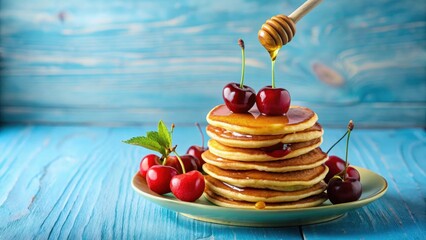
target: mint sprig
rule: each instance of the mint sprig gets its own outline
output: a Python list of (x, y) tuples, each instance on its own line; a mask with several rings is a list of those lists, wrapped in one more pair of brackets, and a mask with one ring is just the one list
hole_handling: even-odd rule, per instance
[(175, 149), (172, 146), (172, 138), (173, 124), (170, 132), (164, 123), (161, 119), (158, 124), (158, 131), (150, 131), (146, 133), (146, 136), (139, 136), (131, 138), (127, 140), (123, 141), (125, 143), (142, 147), (151, 150), (155, 151), (161, 154), (163, 159), (167, 158), (167, 156)]

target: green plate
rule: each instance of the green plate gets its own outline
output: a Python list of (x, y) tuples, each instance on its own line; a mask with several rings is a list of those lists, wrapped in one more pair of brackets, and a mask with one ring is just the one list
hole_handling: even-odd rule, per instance
[(332, 220), (340, 217), (349, 211), (362, 207), (383, 196), (388, 187), (386, 180), (381, 176), (365, 168), (355, 167), (360, 172), (363, 191), (361, 198), (357, 201), (348, 203), (333, 205), (328, 201), (319, 206), (315, 207), (295, 209), (275, 210), (242, 209), (221, 207), (214, 205), (202, 197), (195, 202), (184, 202), (177, 199), (171, 194), (159, 195), (151, 191), (148, 187), (144, 178), (137, 174), (133, 177), (132, 186), (134, 190), (148, 200), (163, 207), (179, 213), (187, 217), (202, 221), (222, 224), (242, 226), (272, 227), (301, 225), (318, 223)]

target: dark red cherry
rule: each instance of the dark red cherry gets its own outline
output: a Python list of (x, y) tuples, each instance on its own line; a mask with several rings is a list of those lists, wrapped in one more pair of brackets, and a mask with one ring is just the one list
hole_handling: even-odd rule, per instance
[(148, 154), (141, 160), (140, 165), (139, 173), (144, 177), (146, 177), (146, 174), (149, 169), (150, 168), (155, 165), (160, 165), (160, 159), (157, 155), (153, 154)]
[(237, 113), (246, 113), (252, 108), (256, 101), (256, 94), (253, 88), (250, 87), (243, 84), (243, 88), (240, 88), (240, 84), (236, 83), (228, 83), (223, 89), (222, 93), (224, 101), (226, 105), (232, 112)]
[(354, 168), (350, 166), (348, 166), (348, 168), (346, 170), (346, 176), (357, 180), (360, 181), (360, 173)]
[[(331, 178), (345, 170), (345, 161), (340, 158), (340, 157), (333, 155), (331, 155), (327, 161), (326, 160), (325, 164), (329, 169), (329, 171), (326, 176), (324, 180), (327, 184)], [(349, 177), (356, 179), (360, 182), (360, 175), (358, 171), (354, 168), (350, 166), (346, 169), (346, 176)]]
[(204, 151), (208, 150), (208, 148), (205, 148), (204, 145), (204, 135), (199, 124), (197, 122), (196, 125), (199, 131), (201, 136), (202, 146), (193, 145), (189, 147), (186, 153), (195, 157), (199, 160), (198, 163), (199, 163), (198, 170), (202, 171), (202, 165), (205, 163), (201, 156)]
[(329, 169), (329, 171), (326, 176), (324, 180), (328, 183), (331, 178), (336, 175), (343, 171), (345, 168), (345, 161), (340, 158), (340, 157), (332, 155), (333, 156), (329, 156), (329, 158), (325, 163), (325, 164)]
[(201, 156), (203, 152), (207, 150), (208, 148), (201, 147), (199, 146), (193, 145), (192, 147), (191, 145), (187, 151), (187, 154), (190, 155), (191, 155), (198, 159), (198, 163), (199, 163), (198, 169), (201, 170), (201, 166), (205, 163)]
[[(186, 154), (181, 156), (180, 157), (184, 165), (186, 173), (187, 172), (194, 170), (197, 170), (199, 165), (200, 165), (199, 160), (195, 157), (191, 155)], [(179, 175), (183, 173), (181, 165), (177, 157), (175, 156), (168, 156), (167, 159), (165, 166), (170, 166), (174, 168), (178, 171)]]
[(203, 192), (205, 187), (205, 183), (204, 176), (198, 171), (191, 171), (184, 174), (177, 175), (172, 178), (170, 184), (170, 188), (173, 194), (180, 200), (185, 201), (192, 202), (196, 200), (201, 196)]
[(333, 204), (336, 204), (350, 202), (358, 200), (361, 196), (362, 192), (362, 187), (360, 181), (353, 178), (347, 177), (344, 179), (336, 177), (329, 180), (327, 188), (327, 193), (328, 197)]
[(150, 190), (151, 190), (161, 195), (162, 194), (168, 193), (171, 191), (170, 188), (170, 182), (173, 177), (178, 174), (177, 170), (173, 167), (160, 165), (155, 165), (157, 166), (153, 166), (147, 171), (146, 178), (147, 184)]
[(288, 112), (290, 105), (291, 100), (289, 92), (285, 89), (281, 88), (273, 88), (270, 86), (266, 86), (257, 93), (256, 100), (257, 107), (262, 114), (275, 116), (278, 115), (282, 115)]

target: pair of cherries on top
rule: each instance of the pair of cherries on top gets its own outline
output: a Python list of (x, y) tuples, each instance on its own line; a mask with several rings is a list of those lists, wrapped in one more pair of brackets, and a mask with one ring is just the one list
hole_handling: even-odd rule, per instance
[(254, 89), (244, 84), (245, 58), (245, 49), (243, 40), (240, 38), (238, 42), (242, 50), (242, 70), (240, 83), (229, 83), (223, 88), (222, 95), (226, 105), (233, 113), (247, 113), (256, 103), (259, 112), (265, 115), (283, 115), (289, 110), (291, 98), (289, 93), (286, 89), (280, 88), (275, 88), (274, 77), (272, 80), (272, 85), (264, 87), (256, 94)]

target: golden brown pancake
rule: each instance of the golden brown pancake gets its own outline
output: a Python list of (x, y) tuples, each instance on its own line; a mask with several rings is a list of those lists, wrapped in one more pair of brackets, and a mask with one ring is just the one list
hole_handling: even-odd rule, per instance
[(221, 143), (221, 144), (233, 147), (248, 148), (258, 148), (270, 146), (280, 143), (285, 143), (283, 144), (292, 143), (303, 142), (315, 139), (321, 137), (323, 134), (323, 130), (320, 124), (316, 123), (315, 125), (307, 129), (297, 132), (285, 134), (271, 135), (251, 135), (234, 132), (219, 127), (215, 127), (209, 124), (206, 129), (207, 135), (211, 138)]
[(316, 184), (309, 188), (301, 190), (295, 191), (279, 191), (266, 189), (246, 188), (240, 188), (231, 185), (227, 183), (222, 182), (210, 176), (206, 175), (205, 178), (206, 186), (208, 189), (216, 194), (226, 198), (239, 201), (256, 202), (262, 201), (266, 203), (281, 202), (287, 202), (296, 201), (308, 197), (322, 193), (326, 188), (327, 185), (322, 181)]
[(283, 160), (269, 161), (265, 161), (261, 162), (257, 161), (245, 162), (226, 159), (221, 158), (213, 154), (208, 150), (203, 153), (202, 157), (205, 162), (223, 169), (236, 170), (253, 170), (273, 172), (285, 172), (301, 170), (313, 168), (318, 166), (324, 163), (328, 160), (328, 156), (319, 147), (305, 154), (296, 157)]
[(308, 188), (322, 181), (328, 172), (328, 168), (324, 165), (323, 165), (310, 169), (281, 173), (266, 172), (254, 170), (241, 171), (233, 170), (228, 170), (222, 169), (208, 163), (203, 164), (203, 170), (209, 175), (223, 182), (225, 182), (238, 187), (246, 187), (268, 189), (283, 191), (293, 191)]
[(281, 156), (276, 156), (272, 155), (270, 150), (265, 151), (264, 149), (258, 148), (254, 149), (230, 147), (222, 144), (212, 139), (208, 140), (208, 145), (210, 152), (219, 157), (226, 159), (240, 161), (271, 161), (291, 158), (299, 156), (309, 152), (316, 148), (320, 146), (322, 142), (322, 137), (317, 139), (299, 143), (288, 144), (291, 150), (287, 155)]
[(262, 115), (255, 106), (247, 113), (234, 113), (227, 108), (226, 105), (218, 105), (209, 112), (206, 119), (209, 124), (213, 126), (222, 128), (227, 130), (244, 134), (259, 135), (278, 135), (299, 132), (311, 127), (318, 121), (318, 116), (311, 110), (309, 108), (297, 106), (291, 106), (289, 110), (285, 115), (279, 116), (270, 116)]
[[(320, 205), (327, 200), (326, 193), (322, 193), (317, 195), (312, 196), (296, 201), (290, 202), (270, 203), (266, 203), (264, 210), (283, 209), (304, 208), (308, 207), (312, 207)], [(220, 206), (233, 208), (237, 208), (254, 209), (256, 204), (252, 202), (231, 200), (216, 194), (207, 188), (206, 189), (203, 195), (208, 200), (214, 204)]]

